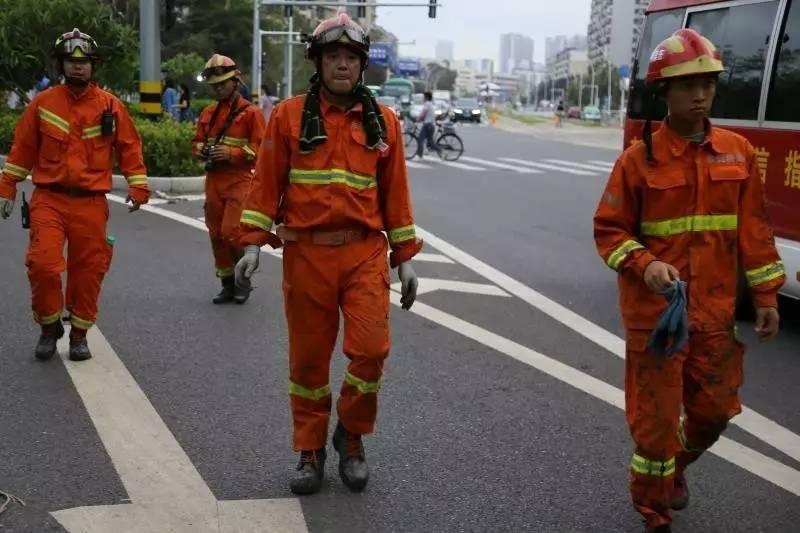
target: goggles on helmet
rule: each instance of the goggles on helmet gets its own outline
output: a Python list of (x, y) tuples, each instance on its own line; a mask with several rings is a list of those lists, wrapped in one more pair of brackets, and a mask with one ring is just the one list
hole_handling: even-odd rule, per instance
[(369, 36), (359, 29), (354, 27), (342, 26), (335, 26), (311, 38), (313, 44), (319, 46), (339, 42), (347, 43), (348, 42), (364, 48), (368, 48), (370, 44)]

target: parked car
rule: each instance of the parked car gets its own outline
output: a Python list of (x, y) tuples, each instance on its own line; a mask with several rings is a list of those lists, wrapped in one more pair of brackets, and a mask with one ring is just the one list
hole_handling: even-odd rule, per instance
[(601, 110), (595, 106), (585, 106), (583, 110), (583, 114), (582, 116), (583, 120), (600, 122), (602, 118)]
[(576, 106), (573, 106), (568, 108), (567, 113), (567, 118), (575, 118), (580, 119), (581, 117), (581, 111), (580, 107)]
[(481, 106), (477, 99), (462, 99), (457, 101), (453, 108), (453, 121), (462, 121), (481, 122), (482, 115)]

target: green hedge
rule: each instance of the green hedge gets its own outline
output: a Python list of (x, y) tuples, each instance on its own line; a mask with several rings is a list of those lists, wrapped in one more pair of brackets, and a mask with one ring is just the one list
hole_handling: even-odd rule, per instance
[(181, 123), (170, 120), (153, 121), (136, 118), (135, 123), (144, 144), (144, 156), (149, 175), (166, 177), (181, 176), (196, 176), (204, 174), (202, 163), (191, 156), (191, 140), (194, 134), (194, 125), (190, 123)]
[[(153, 121), (134, 115), (134, 121), (143, 142), (145, 161), (149, 175), (166, 177), (185, 176), (199, 176), (204, 174), (203, 163), (194, 159), (191, 154), (191, 140), (194, 134), (194, 125), (190, 123), (179, 123), (171, 120), (163, 119), (159, 121)], [(0, 114), (0, 153), (7, 154), (10, 150), (15, 126), (20, 117), (20, 113), (6, 112)]]

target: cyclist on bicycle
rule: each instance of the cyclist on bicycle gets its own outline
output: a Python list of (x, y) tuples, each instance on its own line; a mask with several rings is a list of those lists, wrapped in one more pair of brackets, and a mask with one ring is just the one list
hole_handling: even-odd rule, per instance
[(424, 145), (427, 143), (429, 149), (434, 151), (440, 154), (440, 149), (434, 141), (434, 136), (436, 128), (436, 112), (435, 107), (432, 101), (433, 99), (432, 94), (429, 90), (424, 93), (424, 103), (417, 120), (422, 123), (422, 127), (417, 149), (417, 155), (421, 160), (423, 157)]

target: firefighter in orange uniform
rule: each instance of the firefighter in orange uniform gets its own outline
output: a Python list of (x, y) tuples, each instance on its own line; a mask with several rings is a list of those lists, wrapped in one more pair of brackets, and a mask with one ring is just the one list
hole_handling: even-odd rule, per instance
[[(96, 41), (76, 28), (57, 39), (54, 52), (66, 83), (40, 93), (30, 102), (15, 130), (14, 143), (0, 179), (0, 213), (5, 219), (9, 216), (15, 200), (17, 183), (25, 180), (30, 172), (36, 187), (31, 200), (30, 223), (30, 244), (26, 259), (27, 272), (31, 284), (33, 315), (43, 330), (34, 354), (39, 360), (48, 360), (56, 353), (56, 341), (65, 334), (60, 315), (65, 308), (71, 314), (70, 360), (80, 361), (92, 358), (85, 335), (96, 319), (98, 299), (103, 278), (110, 265), (114, 239), (105, 234), (109, 211), (105, 195), (112, 187), (113, 152), (117, 154), (119, 165), (128, 180), (130, 211), (134, 211), (150, 199), (140, 138), (124, 105), (115, 97), (97, 87), (92, 78), (98, 59)], [(67, 269), (66, 299), (62, 293), (61, 273)], [(66, 263), (63, 256), (65, 242), (69, 243)]]
[(234, 266), (243, 254), (236, 241), (243, 202), (249, 188), (254, 169), (256, 154), (264, 133), (265, 122), (260, 110), (240, 95), (240, 73), (234, 61), (226, 56), (214, 54), (206, 64), (202, 75), (214, 92), (218, 102), (205, 108), (199, 118), (192, 146), (194, 156), (205, 161), (207, 173), (205, 183), (205, 221), (209, 231), (216, 269), (216, 273), (222, 284), (222, 291), (212, 300), (216, 305), (234, 301), (241, 305), (248, 299), (250, 290), (234, 286)]
[[(291, 481), (291, 490), (298, 494), (312, 494), (320, 489), (326, 456), (325, 445), (331, 408), (330, 363), (338, 332), (340, 308), (344, 317), (344, 352), (350, 360), (337, 404), (338, 420), (332, 443), (340, 457), (339, 474), (346, 486), (355, 492), (365, 489), (369, 475), (361, 435), (373, 432), (383, 365), (390, 349), (389, 320), (389, 246), (391, 268), (398, 267), (404, 309), (410, 308), (416, 296), (417, 279), (409, 260), (421, 250), (422, 242), (416, 238), (400, 125), (392, 111), (378, 106), (361, 79), (368, 62), (369, 36), (343, 12), (317, 26), (307, 45), (307, 57), (315, 62), (317, 72), (307, 95), (289, 99), (275, 107), (258, 157), (256, 175), (242, 215), (242, 244), (247, 246), (245, 255), (236, 267), (237, 284), (247, 283), (258, 264), (259, 246), (269, 243), (275, 248), (283, 243), (284, 301), (289, 331), (290, 369), (289, 392), (294, 423), (293, 446), (300, 454), (297, 476)], [(277, 220), (277, 236), (270, 231)]]
[[(636, 447), (631, 464), (631, 492), (634, 506), (645, 519), (646, 531), (671, 531), (671, 512), (689, 505), (685, 469), (718, 439), (730, 419), (742, 411), (737, 391), (742, 383), (743, 344), (736, 337), (734, 316), (739, 263), (744, 271), (757, 312), (756, 331), (763, 340), (778, 333), (777, 291), (786, 279), (765, 211), (763, 192), (753, 148), (743, 136), (712, 126), (707, 119), (715, 94), (718, 74), (724, 70), (718, 49), (692, 29), (682, 29), (658, 45), (651, 58), (646, 80), (667, 103), (669, 114), (657, 132), (651, 135), (649, 120), (641, 141), (629, 147), (617, 161), (594, 217), (594, 233), (600, 255), (619, 275), (620, 303), (626, 330), (626, 417)], [(648, 340), (668, 302), (662, 293), (679, 279), (687, 284), (689, 342), (684, 349), (669, 357), (659, 357), (648, 346)]]

